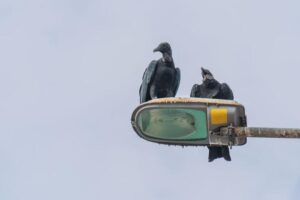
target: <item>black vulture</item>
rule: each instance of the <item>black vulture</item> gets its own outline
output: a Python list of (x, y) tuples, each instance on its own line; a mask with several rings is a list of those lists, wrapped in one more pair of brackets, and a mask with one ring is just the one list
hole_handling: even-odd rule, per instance
[(175, 97), (180, 83), (180, 69), (175, 67), (172, 56), (171, 46), (166, 42), (159, 44), (159, 46), (152, 51), (154, 52), (162, 52), (162, 58), (158, 60), (153, 60), (146, 69), (144, 73), (142, 83), (140, 87), (139, 93), (140, 97), (140, 103), (148, 101), (155, 98)]
[[(207, 98), (222, 99), (233, 100), (234, 98), (232, 91), (229, 86), (225, 83), (220, 83), (215, 79), (214, 78), (212, 74), (209, 70), (202, 68), (201, 67), (202, 73), (203, 81), (201, 85), (195, 84), (193, 85), (190, 96), (193, 97)], [(223, 158), (228, 161), (231, 161), (231, 159), (228, 146), (226, 146), (218, 147), (208, 146), (209, 150), (209, 162), (211, 162), (215, 159), (224, 157)]]

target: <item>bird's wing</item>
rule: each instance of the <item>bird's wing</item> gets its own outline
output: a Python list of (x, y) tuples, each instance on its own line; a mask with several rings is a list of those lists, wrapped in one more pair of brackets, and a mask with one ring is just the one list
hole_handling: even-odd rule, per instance
[(194, 84), (191, 90), (190, 97), (195, 97), (199, 96), (195, 94), (197, 94), (199, 89), (198, 90), (199, 86), (198, 84)]
[(149, 96), (149, 89), (150, 83), (152, 80), (156, 70), (157, 66), (157, 61), (153, 60), (146, 69), (143, 75), (143, 77), (142, 84), (141, 84), (139, 92), (140, 96), (140, 103), (142, 103), (148, 100)]
[(180, 84), (181, 74), (180, 69), (178, 68), (176, 68), (176, 75), (175, 80), (174, 91), (174, 95), (175, 97), (178, 90)]
[[(144, 78), (148, 68), (146, 68), (144, 72), (142, 78), (142, 82)], [(141, 84), (139, 89), (139, 93), (141, 96), (142, 85), (144, 84)]]
[(233, 93), (229, 86), (225, 83), (221, 84), (221, 87), (222, 95), (224, 99), (233, 100), (234, 98)]

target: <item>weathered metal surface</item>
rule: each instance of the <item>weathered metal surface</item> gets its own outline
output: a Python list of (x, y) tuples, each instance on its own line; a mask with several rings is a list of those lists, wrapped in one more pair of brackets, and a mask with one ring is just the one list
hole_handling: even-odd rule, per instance
[(217, 104), (237, 106), (241, 106), (242, 105), (233, 100), (212, 99), (208, 98), (193, 98), (187, 97), (189, 98), (181, 97), (173, 97), (171, 98), (160, 98), (151, 100), (146, 102), (145, 104), (160, 104), (185, 103), (198, 103), (213, 104)]
[(220, 134), (223, 135), (229, 135), (230, 131), (228, 130), (232, 129), (232, 133), (234, 137), (256, 137), (275, 138), (300, 138), (300, 129), (282, 128), (267, 128), (247, 127), (225, 127), (227, 128), (222, 128)]

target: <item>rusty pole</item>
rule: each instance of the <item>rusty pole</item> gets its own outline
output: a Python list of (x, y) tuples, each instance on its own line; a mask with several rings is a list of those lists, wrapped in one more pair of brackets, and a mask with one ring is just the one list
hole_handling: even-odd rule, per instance
[(221, 129), (221, 134), (226, 135), (228, 135), (228, 133), (232, 133), (234, 136), (239, 137), (256, 137), (275, 138), (300, 138), (300, 129), (282, 128), (268, 128), (248, 127), (227, 127)]

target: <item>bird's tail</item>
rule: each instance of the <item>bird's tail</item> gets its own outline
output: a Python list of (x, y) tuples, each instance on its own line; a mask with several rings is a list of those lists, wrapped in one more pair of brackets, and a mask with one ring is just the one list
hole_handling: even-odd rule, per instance
[(230, 161), (231, 161), (230, 153), (229, 150), (228, 146), (223, 146), (221, 147), (208, 147), (209, 149), (209, 162), (211, 162), (216, 159), (218, 158), (222, 158), (222, 156), (225, 160)]

